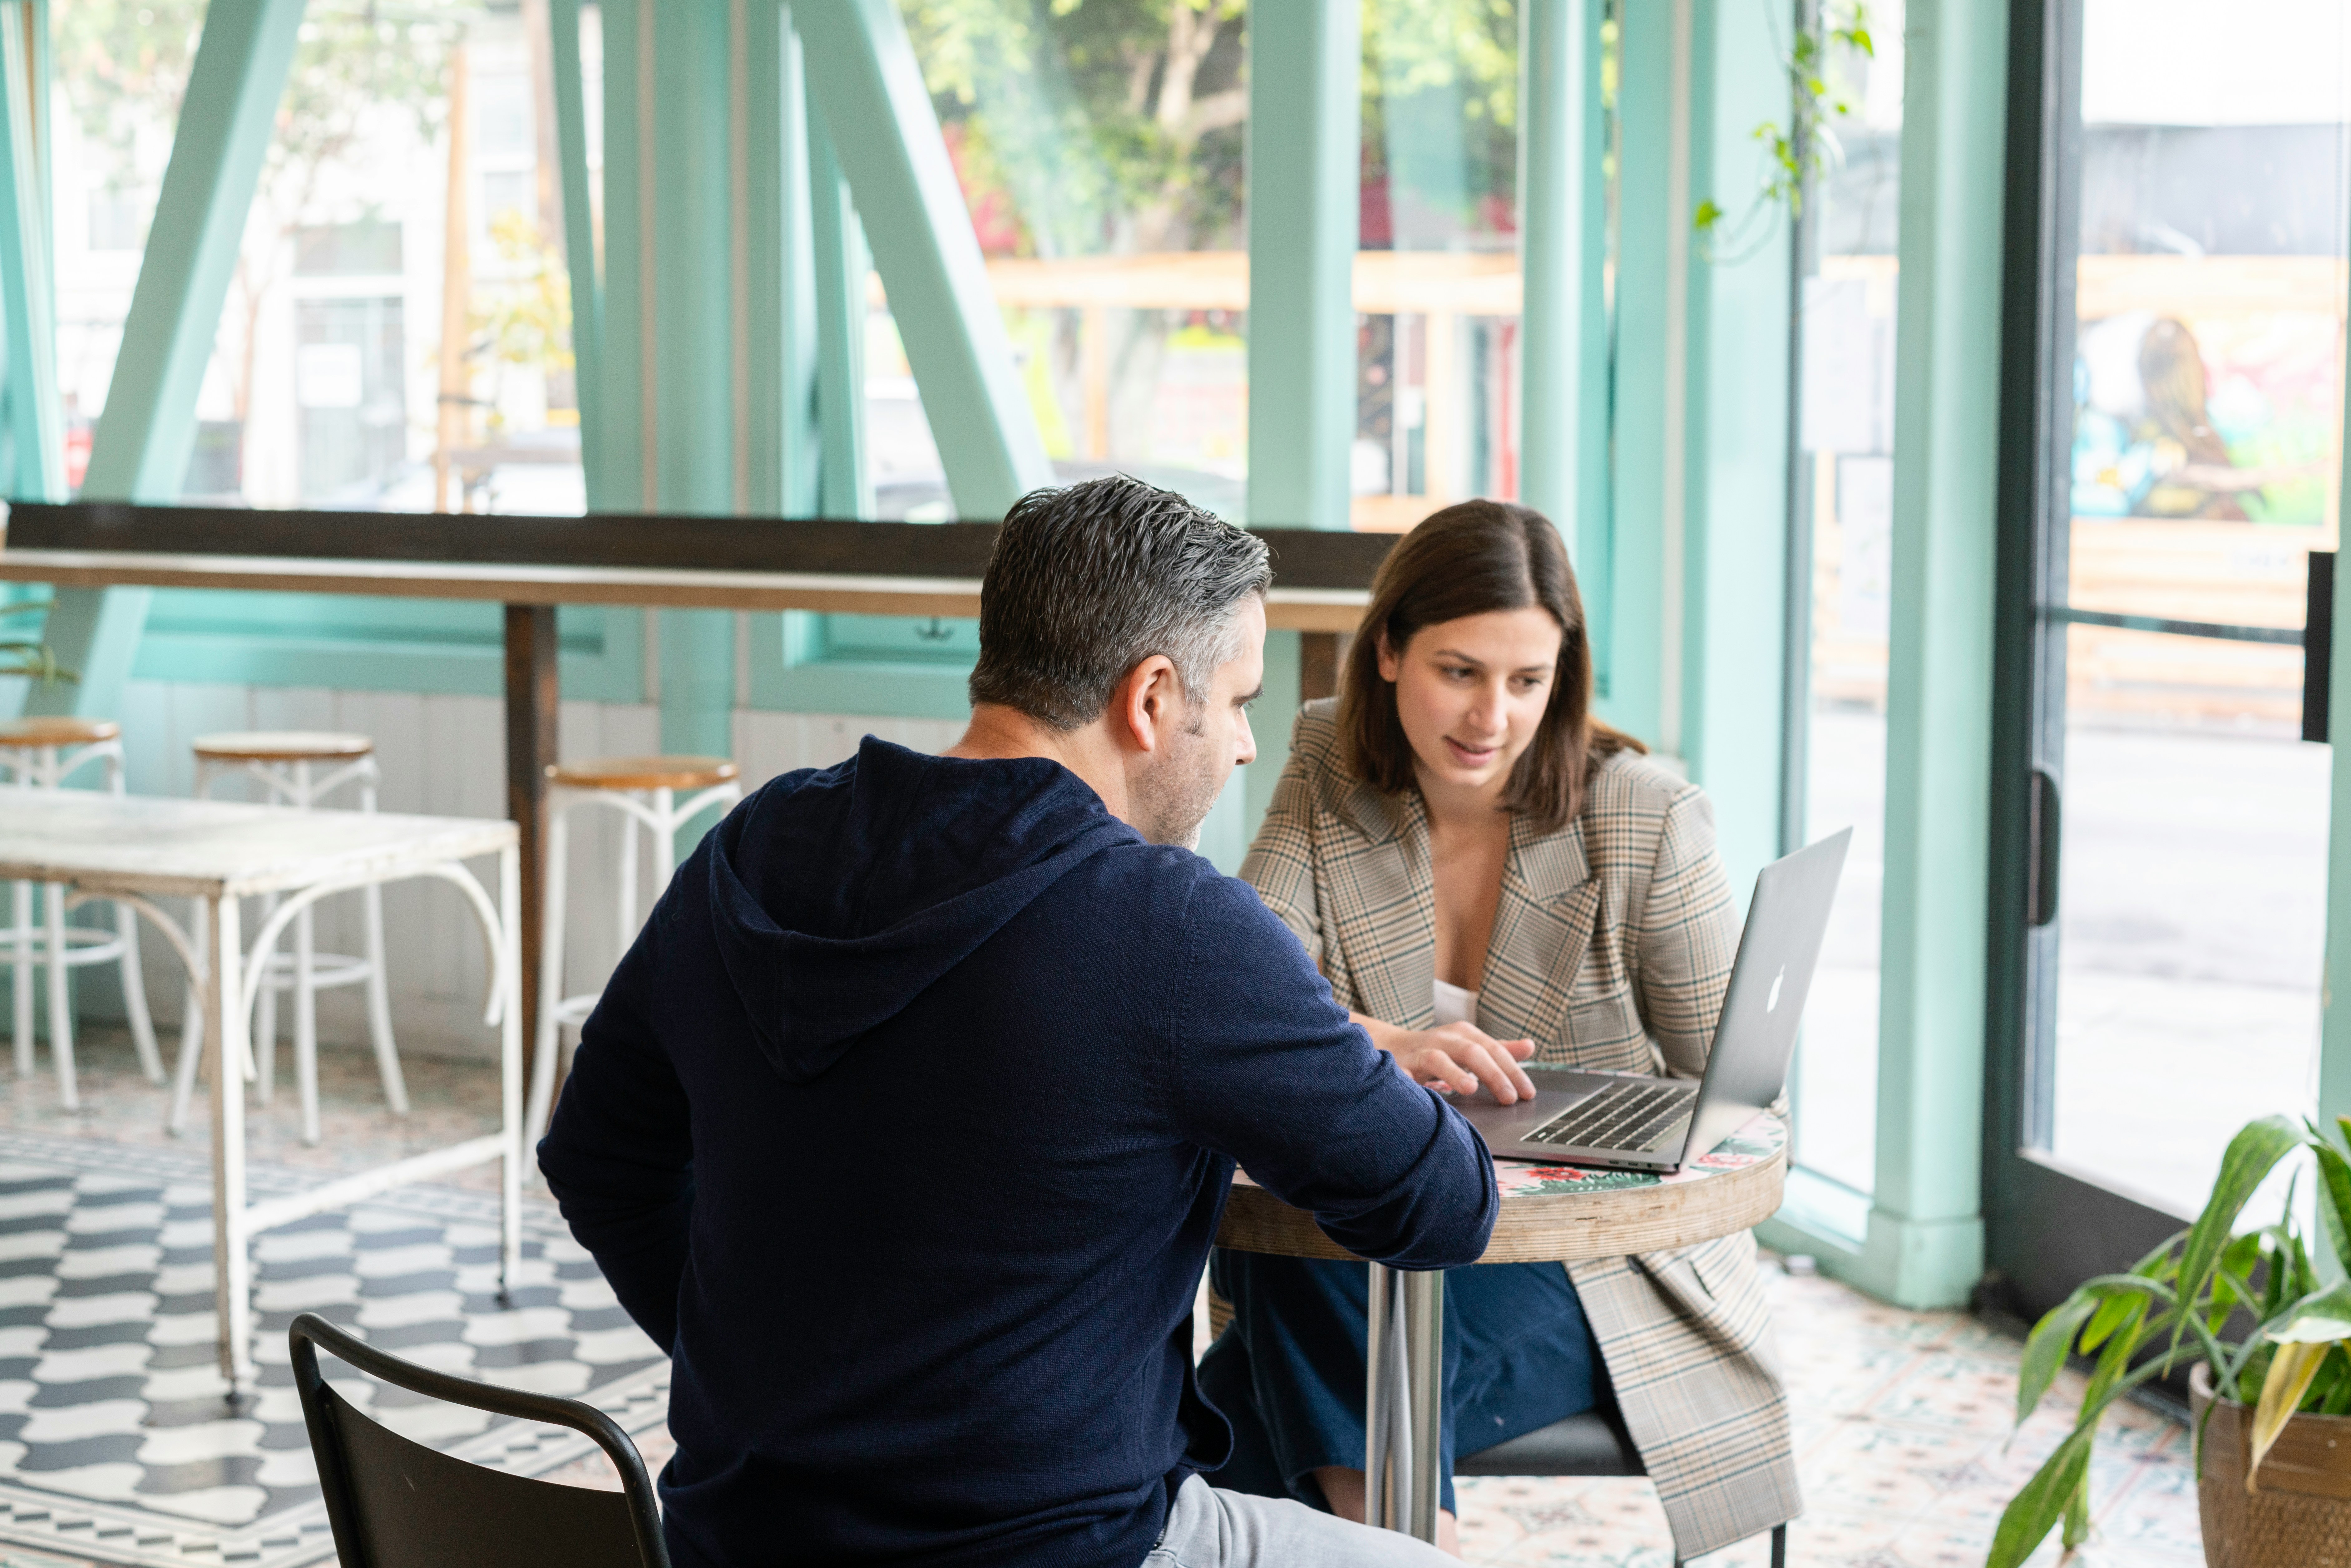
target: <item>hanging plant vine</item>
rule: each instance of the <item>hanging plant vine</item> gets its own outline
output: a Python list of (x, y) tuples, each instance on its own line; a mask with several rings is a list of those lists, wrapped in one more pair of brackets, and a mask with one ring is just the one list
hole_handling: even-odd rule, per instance
[(1800, 28), (1782, 59), (1792, 89), (1792, 110), (1789, 125), (1768, 120), (1757, 126), (1750, 138), (1764, 148), (1765, 176), (1760, 190), (1735, 221), (1711, 198), (1700, 200), (1692, 217), (1701, 258), (1710, 263), (1735, 264), (1755, 254), (1771, 236), (1772, 217), (1783, 203), (1791, 216), (1801, 216), (1806, 182), (1843, 165), (1845, 152), (1834, 126), (1853, 112), (1853, 100), (1829, 69), (1832, 49), (1840, 47), (1866, 57), (1876, 57), (1865, 5), (1857, 0), (1851, 6), (1823, 10), (1813, 25)]

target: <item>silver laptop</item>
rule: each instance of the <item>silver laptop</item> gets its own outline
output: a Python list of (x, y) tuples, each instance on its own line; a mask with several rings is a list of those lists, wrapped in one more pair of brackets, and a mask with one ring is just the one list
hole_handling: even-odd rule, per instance
[(1847, 828), (1767, 867), (1760, 874), (1701, 1082), (1530, 1064), (1525, 1069), (1538, 1090), (1537, 1098), (1504, 1106), (1484, 1091), (1455, 1102), (1499, 1157), (1666, 1173), (1710, 1151), (1779, 1098), (1853, 830)]

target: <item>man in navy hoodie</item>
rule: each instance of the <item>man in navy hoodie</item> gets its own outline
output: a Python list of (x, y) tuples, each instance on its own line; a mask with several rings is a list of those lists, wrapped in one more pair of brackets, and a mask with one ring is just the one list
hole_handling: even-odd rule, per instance
[(1237, 1162), (1353, 1253), (1410, 1270), (1468, 1265), (1482, 1253), (1498, 1204), (1487, 1150), (1458, 1114), (1370, 1045), (1279, 920), (1188, 848), (1235, 766), (1256, 755), (1245, 710), (1262, 683), (1264, 544), (1170, 494), (1117, 477), (1028, 496), (1007, 517), (985, 578), (970, 731), (942, 758), (866, 738), (853, 759), (777, 777), (737, 806), (682, 867), (590, 1017), (539, 1160), (569, 1222), (638, 1323), (673, 1356), (673, 1458), (660, 1479), (669, 1549), (680, 1568), (763, 1563), (1197, 1568), (1447, 1563), (1433, 1547), (1278, 1500), (1211, 1490), (1231, 1436), (1193, 1383), (1192, 1303)]

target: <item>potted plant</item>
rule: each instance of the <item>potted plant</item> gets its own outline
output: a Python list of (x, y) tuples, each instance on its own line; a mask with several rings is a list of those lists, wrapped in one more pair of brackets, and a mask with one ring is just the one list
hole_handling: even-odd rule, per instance
[[(2216, 1568), (2351, 1568), (2351, 1117), (2328, 1133), (2277, 1116), (2251, 1123), (2232, 1139), (2202, 1215), (2125, 1273), (2094, 1278), (2041, 1320), (2029, 1335), (2019, 1375), (2018, 1423), (2032, 1413), (2074, 1351), (2094, 1362), (2074, 1428), (2003, 1511), (1987, 1568), (2019, 1568), (2062, 1520), (2067, 1549), (2087, 1538), (2088, 1468), (2103, 1414), (2134, 1387), (2190, 1364), (2194, 1442), (2206, 1559)], [(2279, 1162), (2300, 1148), (2310, 1151), (2315, 1167), (2318, 1238), (2307, 1239), (2295, 1222), (2291, 1189), (2282, 1222), (2233, 1235), (2240, 1211)], [(2254, 1324), (2239, 1341), (2222, 1337), (2241, 1312)]]

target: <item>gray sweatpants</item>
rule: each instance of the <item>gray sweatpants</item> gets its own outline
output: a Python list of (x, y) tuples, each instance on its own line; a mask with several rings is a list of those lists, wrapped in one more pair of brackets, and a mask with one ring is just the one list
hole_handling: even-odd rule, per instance
[(1457, 1560), (1433, 1546), (1400, 1533), (1345, 1521), (1288, 1499), (1279, 1500), (1216, 1490), (1195, 1475), (1186, 1479), (1175, 1497), (1159, 1545), (1145, 1557), (1143, 1568), (1459, 1568)]

